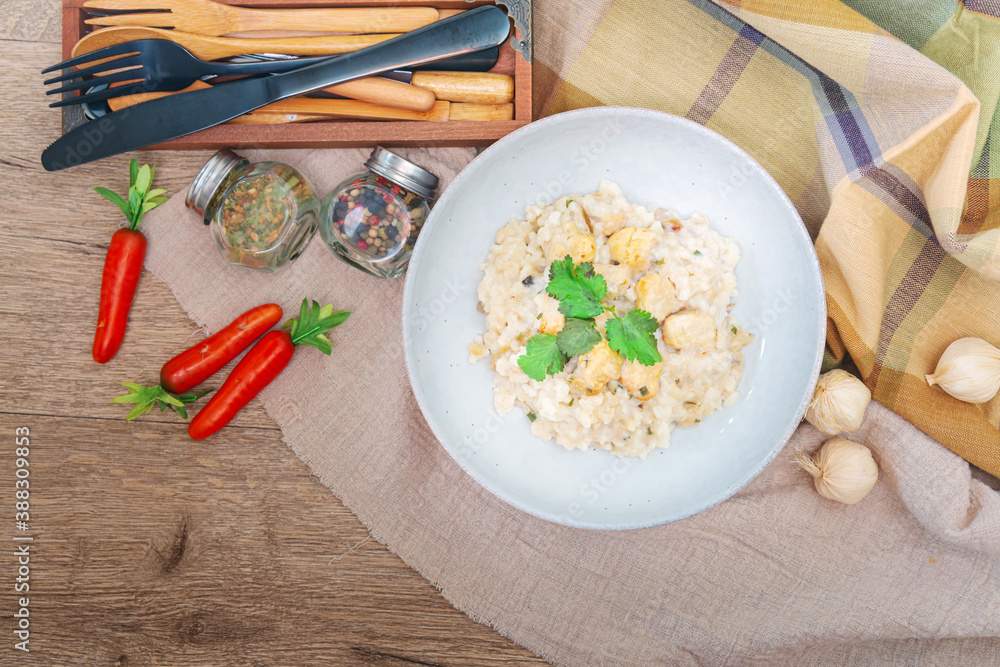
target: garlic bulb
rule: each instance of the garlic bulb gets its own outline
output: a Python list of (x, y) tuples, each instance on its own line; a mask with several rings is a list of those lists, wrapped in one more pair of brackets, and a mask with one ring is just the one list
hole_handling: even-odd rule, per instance
[(814, 479), (816, 489), (820, 495), (826, 498), (850, 505), (858, 502), (865, 497), (875, 484), (878, 477), (878, 468), (868, 448), (863, 445), (841, 438), (833, 438), (825, 443), (812, 457), (796, 452), (796, 460)]
[(861, 425), (865, 411), (871, 399), (871, 393), (867, 386), (848, 372), (841, 370), (832, 370), (820, 377), (805, 416), (808, 422), (824, 433), (834, 435), (844, 432), (857, 430)]
[(946, 392), (957, 399), (971, 403), (984, 403), (992, 399), (1000, 389), (1000, 350), (989, 343), (978, 338), (966, 337), (957, 340), (950, 344), (939, 360), (934, 374), (926, 376), (926, 380), (930, 386), (938, 385)]

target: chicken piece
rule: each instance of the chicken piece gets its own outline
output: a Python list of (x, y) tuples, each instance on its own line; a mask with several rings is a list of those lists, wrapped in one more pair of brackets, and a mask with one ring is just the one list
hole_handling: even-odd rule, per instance
[(536, 303), (540, 302), (540, 332), (544, 334), (555, 334), (562, 330), (565, 324), (565, 317), (559, 310), (559, 301), (545, 293), (541, 293), (536, 298)]
[(571, 199), (566, 201), (566, 210), (563, 219), (569, 218), (573, 223), (578, 231), (589, 234), (593, 231), (591, 222), (586, 211), (580, 203)]
[(609, 295), (613, 297), (623, 296), (628, 288), (630, 280), (630, 272), (628, 267), (620, 265), (614, 265), (606, 263), (594, 263), (594, 270), (604, 278), (607, 285)]
[(623, 384), (632, 396), (641, 401), (646, 401), (654, 397), (658, 391), (659, 379), (662, 368), (662, 362), (658, 362), (651, 366), (644, 365), (638, 361), (630, 361), (626, 360), (621, 367), (621, 379)]
[(716, 331), (712, 318), (707, 315), (693, 311), (685, 311), (671, 315), (664, 320), (662, 327), (662, 335), (664, 343), (673, 347), (680, 349), (711, 344), (715, 341)]
[(597, 224), (597, 228), (602, 235), (606, 236), (611, 236), (623, 228), (626, 220), (626, 215), (621, 213), (610, 213), (599, 218)]
[(676, 288), (670, 279), (657, 273), (650, 273), (639, 280), (635, 285), (636, 303), (637, 307), (650, 313), (657, 321), (661, 321), (672, 313), (677, 311), (682, 305), (676, 296)]
[(568, 255), (572, 257), (574, 264), (592, 260), (595, 256), (596, 248), (594, 240), (589, 234), (579, 232), (573, 223), (566, 223), (561, 229), (554, 234), (549, 244), (546, 254), (547, 258), (550, 262), (560, 260)]
[(626, 264), (634, 266), (645, 264), (649, 259), (650, 253), (657, 241), (657, 234), (650, 230), (634, 227), (626, 227), (612, 234), (608, 241), (611, 258), (621, 264)]
[(620, 371), (623, 361), (622, 357), (608, 346), (607, 342), (602, 340), (589, 352), (581, 356), (579, 360), (579, 368), (571, 378), (572, 383), (585, 395), (597, 395), (609, 381), (617, 379), (620, 375)]

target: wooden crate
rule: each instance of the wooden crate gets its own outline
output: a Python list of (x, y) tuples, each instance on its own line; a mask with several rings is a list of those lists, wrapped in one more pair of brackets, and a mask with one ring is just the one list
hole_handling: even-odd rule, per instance
[[(515, 84), (514, 119), (509, 121), (448, 121), (444, 122), (335, 120), (277, 125), (220, 125), (147, 148), (169, 150), (196, 150), (228, 147), (261, 148), (367, 147), (378, 144), (388, 146), (484, 146), (531, 122), (532, 102), (531, 65), (510, 45), (509, 40), (501, 48), (498, 62), (491, 72), (512, 75)], [(223, 0), (230, 4), (258, 8), (390, 6), (432, 6), (443, 9), (465, 9), (484, 4), (494, 4), (489, 0), (466, 1), (461, 0), (275, 0)], [(63, 0), (63, 56), (68, 59), (76, 42), (92, 28), (83, 22), (87, 16), (82, 6), (84, 0)], [(68, 114), (79, 114), (78, 107), (68, 107)]]

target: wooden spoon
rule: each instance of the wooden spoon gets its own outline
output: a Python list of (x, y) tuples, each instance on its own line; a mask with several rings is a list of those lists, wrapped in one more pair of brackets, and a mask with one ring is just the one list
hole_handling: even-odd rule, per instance
[(307, 8), (281, 9), (252, 9), (227, 5), (211, 0), (88, 0), (82, 4), (85, 9), (134, 11), (138, 13), (108, 15), (86, 19), (86, 24), (104, 26), (138, 26), (172, 28), (191, 33), (218, 36), (233, 32), (282, 29), (328, 31), (354, 33), (406, 32), (438, 21), (438, 10), (432, 7)]
[(246, 54), (261, 53), (281, 53), (290, 55), (309, 56), (333, 55), (355, 51), (398, 36), (398, 34), (384, 34), (255, 39), (217, 37), (197, 35), (179, 31), (154, 28), (122, 26), (106, 28), (84, 35), (71, 50), (73, 56), (89, 53), (98, 49), (134, 40), (157, 38), (171, 40), (183, 46), (196, 56), (206, 61)]

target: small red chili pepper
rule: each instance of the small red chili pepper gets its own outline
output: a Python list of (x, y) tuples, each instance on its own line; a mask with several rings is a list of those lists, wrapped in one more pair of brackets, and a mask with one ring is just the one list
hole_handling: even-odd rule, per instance
[(206, 380), (217, 372), (281, 320), (283, 312), (278, 304), (269, 303), (248, 310), (220, 331), (177, 355), (165, 363), (160, 373), (160, 384), (166, 390), (175, 394), (183, 394)]
[(116, 355), (124, 338), (129, 314), (142, 271), (147, 243), (145, 236), (136, 229), (144, 213), (167, 200), (162, 189), (150, 189), (155, 171), (150, 165), (138, 166), (137, 160), (133, 158), (130, 165), (130, 184), (127, 198), (105, 188), (95, 188), (96, 192), (118, 206), (129, 223), (128, 227), (116, 231), (112, 236), (106, 257), (103, 271), (99, 305), (99, 313), (92, 351), (92, 355), (95, 361), (103, 364), (108, 362)]
[(279, 330), (266, 333), (238, 364), (222, 386), (205, 406), (192, 420), (187, 431), (194, 440), (202, 440), (212, 435), (229, 423), (241, 409), (282, 372), (291, 360), (297, 345), (311, 345), (330, 355), (332, 347), (325, 333), (346, 320), (351, 313), (344, 311), (333, 311), (332, 306), (321, 307), (314, 301), (311, 309), (306, 298), (303, 302), (299, 317), (291, 319), (285, 326), (291, 326), (291, 332)]

